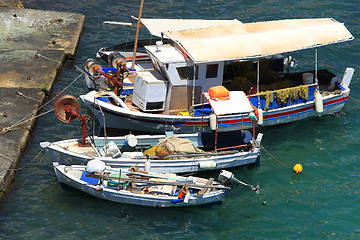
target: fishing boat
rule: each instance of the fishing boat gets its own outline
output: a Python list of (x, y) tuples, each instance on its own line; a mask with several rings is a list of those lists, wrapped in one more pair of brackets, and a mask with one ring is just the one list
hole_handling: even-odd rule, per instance
[[(170, 43), (158, 41), (153, 45), (144, 46), (151, 61), (143, 61), (136, 63), (124, 62), (129, 69), (134, 84), (132, 95), (125, 97), (118, 92), (110, 91), (92, 91), (80, 97), (95, 114), (100, 123), (105, 127), (161, 133), (171, 131), (178, 133), (191, 133), (204, 129), (210, 131), (210, 115), (215, 111), (204, 94), (212, 87), (223, 86), (232, 92), (243, 91), (258, 113), (257, 126), (269, 126), (287, 123), (311, 117), (339, 112), (344, 106), (350, 92), (349, 86), (354, 72), (354, 68), (347, 68), (342, 76), (318, 67), (317, 53), (318, 47), (353, 40), (354, 38), (343, 24), (331, 18), (319, 19), (294, 19), (249, 23), (233, 22), (199, 27), (195, 22), (188, 21), (186, 27), (174, 30), (165, 24), (169, 19), (140, 19), (153, 36), (169, 39)], [(249, 128), (253, 126), (249, 113), (240, 112), (217, 116), (218, 131), (233, 131)], [(314, 68), (297, 72), (290, 71), (290, 66), (294, 64), (288, 53), (310, 48), (315, 49)], [(94, 76), (104, 76), (98, 64), (93, 63), (87, 70)], [(180, 26), (182, 20), (178, 20)]]
[[(100, 48), (96, 54), (96, 58), (98, 59), (102, 59), (103, 61), (107, 62), (110, 55), (111, 54), (115, 52), (118, 52), (125, 57), (126, 61), (132, 61), (133, 57), (133, 54), (135, 46), (135, 41), (127, 41), (129, 42), (122, 43), (118, 45), (110, 47), (104, 47)], [(164, 41), (162, 42), (166, 44), (171, 42), (169, 41), (171, 40), (158, 38), (154, 38), (144, 39), (139, 39), (137, 42), (137, 48), (135, 57), (137, 62), (140, 61), (150, 61), (150, 58), (146, 51), (145, 46), (152, 45), (156, 44), (157, 41)]]
[(115, 202), (145, 206), (154, 207), (174, 207), (195, 206), (213, 203), (222, 201), (226, 192), (228, 192), (230, 188), (223, 185), (210, 179), (206, 179), (192, 176), (187, 177), (183, 177), (172, 174), (159, 174), (144, 172), (134, 169), (128, 170), (106, 167), (104, 163), (94, 160), (86, 166), (82, 165), (76, 165), (68, 166), (57, 163), (53, 163), (54, 170), (59, 181), (62, 185), (66, 185), (98, 198)]
[[(99, 160), (110, 166), (127, 169), (135, 166), (142, 170), (163, 173), (173, 173), (194, 172), (212, 169), (223, 169), (253, 163), (256, 161), (260, 153), (260, 146), (263, 135), (259, 132), (255, 140), (255, 128), (252, 133), (247, 130), (243, 130), (231, 132), (219, 132), (215, 131), (186, 134), (176, 134), (172, 132), (167, 132), (162, 135), (138, 135), (130, 134), (123, 136), (109, 137), (90, 136), (86, 137), (86, 125), (87, 119), (85, 115), (80, 115), (81, 108), (79, 103), (75, 97), (67, 95), (55, 97), (54, 106), (54, 111), (59, 120), (68, 123), (76, 118), (80, 119), (82, 126), (82, 135), (81, 139), (69, 139), (51, 143), (49, 142), (41, 142), (40, 146), (48, 151), (59, 164), (68, 165), (80, 164), (85, 165), (91, 160)], [(216, 119), (213, 124), (216, 129)]]
[(131, 167), (135, 166), (142, 170), (160, 173), (175, 173), (194, 172), (208, 170), (229, 168), (254, 163), (258, 158), (260, 151), (260, 145), (262, 137), (260, 132), (254, 141), (252, 135), (247, 129), (242, 131), (229, 133), (219, 133), (217, 137), (217, 147), (215, 152), (214, 133), (208, 133), (185, 134), (155, 135), (136, 135), (131, 134), (119, 137), (88, 137), (85, 145), (81, 144), (81, 139), (70, 139), (51, 143), (49, 142), (41, 142), (40, 145), (48, 151), (59, 164), (66, 165), (72, 165), (77, 164), (86, 165), (88, 161), (96, 159), (104, 162), (110, 166), (127, 169)]

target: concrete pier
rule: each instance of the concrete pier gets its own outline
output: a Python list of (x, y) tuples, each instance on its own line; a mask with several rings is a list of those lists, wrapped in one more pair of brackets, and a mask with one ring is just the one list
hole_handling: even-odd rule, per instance
[(36, 120), (37, 111), (45, 99), (45, 92), (49, 92), (65, 60), (73, 57), (82, 31), (85, 19), (84, 15), (65, 12), (60, 12), (25, 9), (19, 0), (0, 0), (0, 55), (0, 141), (1, 145), (0, 152), (0, 198), (2, 198), (13, 181), (15, 176), (15, 170), (22, 153), (25, 148)]

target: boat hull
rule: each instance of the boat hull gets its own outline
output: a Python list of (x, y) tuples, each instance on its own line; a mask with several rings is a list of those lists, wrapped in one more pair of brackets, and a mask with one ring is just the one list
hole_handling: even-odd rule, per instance
[[(219, 151), (218, 153), (208, 152), (201, 153), (200, 155), (194, 155), (186, 157), (181, 156), (177, 157), (172, 157), (171, 159), (161, 158), (132, 157), (121, 157), (115, 158), (111, 157), (91, 156), (87, 156), (90, 154), (81, 153), (81, 146), (80, 150), (72, 151), (67, 146), (73, 146), (78, 144), (79, 139), (71, 139), (52, 143), (46, 142), (40, 143), (41, 146), (46, 149), (59, 164), (66, 165), (72, 165), (77, 164), (82, 165), (86, 165), (89, 160), (96, 159), (100, 160), (113, 167), (127, 169), (135, 166), (142, 170), (145, 170), (146, 161), (149, 160), (150, 162), (151, 171), (157, 173), (176, 173), (195, 172), (208, 170), (223, 169), (254, 163), (260, 155), (260, 146), (263, 134), (259, 133), (255, 141), (254, 147), (249, 149), (246, 151)], [(153, 135), (154, 141), (148, 145), (153, 147), (158, 142), (157, 138)], [(97, 142), (103, 142), (106, 140), (101, 137), (95, 137)], [(115, 138), (108, 137), (106, 141), (108, 142), (113, 141)], [(125, 141), (121, 138), (117, 138), (118, 142)], [(138, 136), (139, 142), (141, 141), (141, 136)], [(193, 134), (195, 138), (197, 134)], [(187, 136), (188, 140), (191, 136)]]
[[(155, 133), (162, 133), (166, 131), (172, 131), (176, 133), (191, 133), (201, 131), (210, 131), (209, 117), (167, 115), (139, 112), (132, 111), (125, 107), (115, 107), (97, 100), (94, 104), (94, 94), (89, 94), (80, 96), (84, 102), (95, 114), (101, 125), (112, 128), (150, 132)], [(344, 91), (340, 94), (332, 94), (323, 98), (323, 112), (320, 114), (316, 112), (314, 100), (285, 107), (263, 111), (263, 123), (260, 127), (271, 126), (288, 123), (316, 116), (330, 114), (338, 112), (344, 107), (349, 91)], [(218, 116), (218, 131), (237, 131), (242, 129), (249, 129), (253, 127), (253, 123), (247, 114), (233, 114), (235, 115)]]

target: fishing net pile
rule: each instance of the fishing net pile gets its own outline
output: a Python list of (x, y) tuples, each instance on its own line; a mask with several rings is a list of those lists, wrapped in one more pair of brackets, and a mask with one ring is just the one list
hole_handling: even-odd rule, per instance
[(200, 153), (204, 151), (198, 148), (188, 139), (184, 139), (173, 136), (169, 136), (165, 138), (160, 140), (158, 144), (145, 151), (144, 154), (147, 155), (162, 157), (177, 154), (183, 154)]

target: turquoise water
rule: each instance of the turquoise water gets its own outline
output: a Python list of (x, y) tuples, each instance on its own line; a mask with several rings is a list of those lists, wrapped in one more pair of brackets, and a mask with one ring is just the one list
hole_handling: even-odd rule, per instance
[[(67, 125), (58, 121), (52, 113), (39, 119), (19, 167), (28, 165), (18, 173), (14, 188), (7, 196), (0, 209), (0, 239), (199, 239), (360, 239), (360, 233), (360, 169), (360, 143), (359, 139), (360, 125), (359, 103), (349, 98), (344, 109), (338, 114), (305, 120), (285, 125), (256, 130), (264, 134), (262, 146), (269, 152), (262, 151), (259, 161), (253, 165), (232, 169), (238, 179), (253, 184), (260, 184), (261, 193), (257, 194), (241, 186), (237, 187), (227, 196), (222, 204), (204, 207), (173, 209), (154, 209), (107, 202), (79, 193), (64, 191), (57, 182), (51, 166), (52, 158), (46, 153), (32, 161), (41, 150), (39, 145), (40, 141), (53, 141), (80, 136), (80, 125), (75, 122)], [(351, 86), (351, 97), (360, 100), (359, 58), (359, 22), (360, 6), (357, 1), (296, 1), (256, 0), (238, 1), (232, 0), (202, 1), (145, 0), (143, 16), (157, 18), (176, 18), (237, 19), (246, 22), (292, 18), (332, 17), (345, 24), (355, 37), (355, 41), (319, 48), (319, 64), (341, 75), (347, 66), (356, 69)], [(82, 13), (86, 16), (85, 27), (74, 60), (75, 65), (81, 66), (88, 57), (92, 57), (99, 48), (134, 39), (135, 29), (128, 27), (119, 27), (101, 24), (106, 20), (128, 22), (131, 14), (137, 16), (140, 1), (101, 1), (65, 0), (61, 1), (37, 0), (22, 0), (25, 8)], [(64, 69), (50, 96), (55, 95), (57, 89), (63, 89), (79, 75), (70, 62)], [(298, 69), (313, 65), (314, 51), (305, 51), (292, 54), (298, 61)], [(71, 86), (66, 93), (76, 96), (87, 91), (82, 79)], [(297, 176), (291, 171), (296, 162), (303, 165), (303, 173)], [(217, 177), (217, 170), (200, 174), (206, 177)], [(83, 106), (83, 113), (92, 114)], [(146, 32), (142, 31), (142, 36), (147, 38)], [(51, 109), (48, 105), (44, 111)]]

